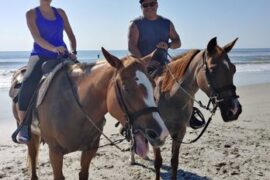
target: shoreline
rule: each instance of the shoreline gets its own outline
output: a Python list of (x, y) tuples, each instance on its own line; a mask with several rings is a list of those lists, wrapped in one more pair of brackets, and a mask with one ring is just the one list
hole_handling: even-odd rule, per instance
[[(268, 179), (270, 176), (270, 160), (269, 156), (270, 152), (270, 126), (269, 122), (270, 112), (270, 98), (268, 94), (270, 91), (270, 82), (263, 84), (249, 85), (237, 87), (237, 92), (240, 96), (240, 101), (243, 107), (243, 112), (237, 121), (226, 123), (222, 121), (218, 110), (214, 118), (208, 129), (199, 141), (191, 145), (182, 145), (180, 151), (179, 159), (178, 178), (183, 179), (187, 178), (196, 180), (211, 179)], [(93, 159), (90, 166), (89, 175), (90, 179), (118, 179), (129, 180), (136, 179), (140, 180), (149, 179), (154, 179), (153, 153), (150, 147), (150, 161), (143, 160), (135, 155), (137, 165), (133, 166), (129, 166), (129, 152), (121, 152), (117, 149), (113, 147), (105, 147), (98, 150), (97, 156)], [(11, 135), (11, 131), (15, 125), (14, 119), (7, 116), (8, 119), (0, 119), (1, 136), (0, 147), (0, 179), (29, 179), (29, 175), (26, 166), (26, 146), (13, 143), (8, 136), (3, 136), (3, 134)], [(80, 167), (80, 152), (76, 152), (65, 155), (63, 171), (66, 179), (78, 179), (78, 175)], [(49, 160), (47, 144), (41, 146), (41, 150), (39, 156), (39, 163), (38, 176), (42, 179), (53, 179), (52, 170)], [(163, 166), (161, 170), (161, 175), (162, 179), (167, 180), (170, 176), (171, 141), (169, 137), (162, 148)], [(113, 139), (123, 138), (118, 133), (118, 129), (114, 127), (115, 122), (108, 114), (104, 132)], [(7, 111), (10, 98), (0, 90), (1, 106)], [(194, 131), (189, 128), (185, 140), (191, 139), (198, 134), (200, 130)], [(128, 148), (128, 143), (124, 142), (119, 145), (123, 148)], [(206, 102), (205, 97), (199, 93), (198, 98)], [(102, 137), (101, 144), (107, 144), (107, 140)], [(11, 128), (8, 124), (4, 126), (6, 120), (10, 122)]]

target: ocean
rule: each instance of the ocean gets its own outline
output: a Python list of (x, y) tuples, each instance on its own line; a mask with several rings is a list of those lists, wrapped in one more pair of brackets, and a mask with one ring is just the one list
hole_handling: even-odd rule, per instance
[[(231, 61), (236, 64), (237, 72), (235, 76), (234, 81), (237, 86), (249, 85), (259, 83), (266, 83), (270, 82), (270, 49), (233, 49), (229, 54)], [(10, 86), (11, 77), (15, 70), (27, 64), (29, 56), (29, 52), (25, 51), (20, 51), (16, 52), (0, 52), (0, 89), (8, 89)], [(101, 51), (95, 50), (91, 50), (87, 51), (78, 51), (78, 59), (82, 62), (91, 63), (103, 58)], [(109, 52), (118, 57), (122, 57), (128, 55), (128, 50), (113, 50)], [(179, 50), (170, 51), (170, 55), (177, 55), (187, 50)]]

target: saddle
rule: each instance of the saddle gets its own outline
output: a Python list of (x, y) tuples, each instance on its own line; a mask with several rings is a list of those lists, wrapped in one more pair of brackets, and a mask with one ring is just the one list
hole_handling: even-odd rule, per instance
[[(73, 64), (75, 63), (71, 60), (67, 59), (64, 60), (59, 59), (55, 60), (46, 61), (42, 66), (43, 77), (41, 79), (38, 88), (39, 86), (37, 102), (39, 102), (36, 106), (40, 105), (43, 99), (50, 84), (57, 72), (63, 68), (65, 66), (69, 64)], [(18, 96), (23, 80), (23, 78), (26, 72), (27, 68), (27, 66), (23, 66), (14, 73), (12, 79), (11, 83), (11, 87), (9, 91), (9, 95), (12, 99), (14, 103), (17, 103), (18, 101)]]

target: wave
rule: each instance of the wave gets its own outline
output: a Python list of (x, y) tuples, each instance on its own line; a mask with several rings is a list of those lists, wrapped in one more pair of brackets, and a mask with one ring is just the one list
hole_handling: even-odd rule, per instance
[[(270, 49), (234, 49), (229, 53), (229, 57), (235, 65), (236, 63), (237, 73), (247, 72), (251, 73), (256, 72), (266, 72), (264, 71), (270, 72)], [(0, 52), (0, 88), (8, 88), (10, 85), (10, 81), (13, 74), (17, 69), (27, 64), (29, 56), (29, 52)], [(101, 51), (95, 50), (91, 51), (79, 51), (78, 56), (79, 61), (89, 63), (91, 63), (103, 58)], [(112, 50), (111, 53), (120, 58), (126, 56), (129, 52), (125, 50)], [(170, 54), (172, 55), (181, 54), (187, 50), (179, 49), (181, 50), (170, 51)]]
[(252, 65), (255, 64), (270, 64), (270, 60), (251, 60), (247, 62), (248, 61), (240, 60), (231, 60), (232, 62), (233, 63), (237, 65), (248, 64)]

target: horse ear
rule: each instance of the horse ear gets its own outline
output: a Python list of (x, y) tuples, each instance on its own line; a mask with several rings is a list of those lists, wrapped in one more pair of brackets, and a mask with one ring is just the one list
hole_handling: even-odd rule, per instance
[(207, 46), (207, 52), (210, 54), (214, 54), (216, 50), (217, 44), (217, 37), (213, 37), (215, 38), (212, 38), (209, 42)]
[(228, 44), (224, 46), (224, 49), (226, 53), (230, 52), (233, 47), (238, 39), (237, 37), (235, 40)]
[(119, 68), (123, 67), (122, 61), (116, 57), (112, 55), (106, 50), (102, 47), (101, 50), (102, 48), (102, 52), (105, 58), (111, 66), (115, 67), (117, 69), (121, 69)]

